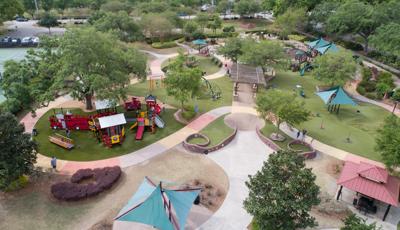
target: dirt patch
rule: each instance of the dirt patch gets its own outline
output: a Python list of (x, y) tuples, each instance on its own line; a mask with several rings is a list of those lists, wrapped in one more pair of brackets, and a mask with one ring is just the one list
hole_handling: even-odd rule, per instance
[(190, 185), (188, 186), (201, 187), (202, 189), (200, 195), (200, 203), (207, 208), (212, 211), (215, 212), (222, 204), (226, 195), (225, 189), (220, 187), (220, 185), (216, 184), (212, 184), (206, 181), (195, 179), (186, 184)]
[(262, 128), (265, 124), (263, 120), (256, 116), (251, 114), (241, 113), (234, 113), (226, 116), (224, 119), (225, 124), (234, 129), (237, 127), (238, 130), (255, 130), (258, 126), (258, 128)]

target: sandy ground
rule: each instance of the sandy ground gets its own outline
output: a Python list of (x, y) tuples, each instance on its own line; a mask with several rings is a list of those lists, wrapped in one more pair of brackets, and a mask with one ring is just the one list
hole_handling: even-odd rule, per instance
[[(180, 183), (185, 183), (195, 179), (199, 179), (221, 189), (226, 195), (229, 185), (229, 181), (224, 171), (213, 161), (202, 155), (182, 153), (175, 148), (165, 153), (139, 165), (130, 167), (124, 170), (124, 175), (115, 187), (110, 191), (95, 198), (84, 201), (73, 203), (69, 203), (54, 201), (49, 194), (50, 185), (56, 180), (65, 179), (63, 178), (54, 178), (46, 176), (41, 183), (31, 186), (21, 191), (16, 194), (0, 195), (0, 218), (0, 229), (90, 229), (94, 224), (99, 223), (92, 229), (111, 229), (111, 221), (134, 193), (142, 181), (145, 176), (158, 180), (162, 180)], [(203, 207), (196, 207), (189, 218), (188, 223), (193, 227), (198, 226), (205, 221), (212, 215), (211, 211)]]
[(224, 119), (225, 124), (232, 128), (236, 128), (243, 131), (250, 130), (255, 130), (258, 126), (258, 128), (262, 128), (265, 124), (265, 121), (252, 114), (242, 113), (234, 113), (227, 115)]

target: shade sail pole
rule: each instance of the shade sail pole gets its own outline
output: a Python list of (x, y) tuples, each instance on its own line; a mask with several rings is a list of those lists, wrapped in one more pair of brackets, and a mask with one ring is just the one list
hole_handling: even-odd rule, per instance
[(338, 201), (342, 192), (343, 186), (341, 185), (336, 198)]

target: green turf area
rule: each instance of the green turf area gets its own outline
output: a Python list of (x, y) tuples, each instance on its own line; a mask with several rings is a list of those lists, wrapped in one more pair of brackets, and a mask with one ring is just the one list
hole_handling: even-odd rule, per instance
[[(338, 114), (328, 112), (322, 100), (315, 94), (317, 85), (322, 85), (308, 72), (304, 77), (300, 77), (298, 72), (284, 72), (280, 71), (275, 79), (270, 83), (275, 87), (285, 90), (297, 92), (296, 85), (301, 85), (307, 97), (304, 99), (297, 94), (299, 99), (305, 101), (305, 107), (311, 111), (313, 115), (310, 120), (304, 123), (298, 128), (307, 130), (310, 136), (324, 143), (352, 153), (366, 157), (375, 160), (381, 160), (380, 155), (374, 151), (375, 143), (375, 138), (377, 134), (377, 129), (382, 125), (384, 118), (391, 113), (377, 106), (366, 103), (358, 103), (358, 106), (341, 106), (340, 113)], [(345, 139), (350, 136), (350, 140), (349, 144)], [(358, 109), (361, 113), (356, 113)], [(323, 126), (321, 130), (321, 122)]]
[[(219, 71), (220, 69), (220, 67), (213, 62), (212, 61), (210, 57), (199, 56), (195, 56), (198, 61), (198, 66), (201, 71), (205, 72), (205, 75), (210, 75), (215, 73)], [(169, 65), (169, 64), (174, 58), (164, 61), (161, 65), (162, 67), (163, 68)]]
[[(265, 19), (240, 19), (238, 20), (224, 20), (223, 23), (223, 27), (232, 26), (234, 26), (236, 32), (241, 32), (255, 30), (261, 30), (266, 29), (270, 26), (272, 26), (272, 23)], [(242, 25), (246, 25), (244, 24), (255, 24), (255, 27), (253, 28), (247, 28)]]
[[(210, 144), (209, 146), (217, 145), (218, 144), (229, 136), (231, 135), (234, 130), (226, 125), (224, 121), (225, 116), (221, 116), (201, 130), (200, 133), (206, 135), (210, 140)], [(195, 138), (190, 141), (190, 143), (195, 144), (201, 144), (205, 142), (205, 140), (201, 138)]]
[[(233, 87), (231, 80), (227, 77), (217, 78), (219, 79), (210, 80), (209, 82), (219, 87), (221, 91), (221, 98), (217, 100), (212, 100), (211, 98), (191, 99), (185, 104), (193, 106), (197, 104), (199, 108), (199, 112), (203, 113), (218, 107), (225, 106), (231, 106), (232, 102), (232, 93)], [(156, 96), (161, 101), (180, 109), (180, 102), (176, 100), (172, 97), (167, 95), (165, 88), (161, 88), (160, 82), (156, 82), (156, 88), (152, 91), (149, 90), (149, 82), (141, 82), (141, 83), (130, 85), (128, 89), (128, 95), (142, 96), (146, 95), (150, 93)]]
[(278, 128), (270, 122), (266, 122), (264, 127), (260, 130), (263, 135), (268, 138), (273, 133), (278, 133), (286, 137), (284, 141), (274, 141), (275, 145), (276, 144), (283, 149), (287, 149), (287, 147), (288, 143), (293, 139), (281, 131), (276, 129)]
[[(35, 139), (39, 145), (39, 152), (44, 155), (49, 156), (55, 156), (60, 159), (79, 161), (88, 161), (104, 159), (123, 155), (135, 151), (153, 143), (175, 132), (184, 126), (174, 119), (173, 114), (176, 110), (168, 109), (159, 116), (165, 121), (166, 125), (164, 129), (157, 128), (156, 133), (152, 135), (150, 131), (145, 131), (142, 140), (135, 140), (136, 130), (135, 128), (132, 132), (129, 128), (133, 123), (129, 121), (125, 127), (126, 133), (125, 141), (120, 145), (115, 145), (111, 148), (107, 148), (103, 144), (98, 142), (93, 132), (89, 131), (71, 131), (71, 137), (75, 143), (75, 147), (71, 150), (67, 150), (48, 141), (48, 136), (49, 136), (55, 133), (59, 133), (65, 136), (65, 131), (61, 130), (57, 131), (50, 128), (50, 124), (48, 120), (49, 116), (53, 115), (53, 111), (51, 110), (41, 117), (35, 127), (38, 129), (39, 135)], [(85, 114), (79, 109), (71, 109), (70, 111), (74, 114)]]

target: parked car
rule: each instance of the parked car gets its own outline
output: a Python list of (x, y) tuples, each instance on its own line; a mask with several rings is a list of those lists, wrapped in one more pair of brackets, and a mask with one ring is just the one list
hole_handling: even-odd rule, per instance
[(24, 22), (28, 21), (28, 19), (24, 17), (18, 16), (20, 17), (16, 17), (15, 20), (19, 22)]
[(32, 42), (33, 40), (33, 45), (38, 45), (40, 41), (39, 37), (33, 37)]
[(22, 37), (21, 44), (23, 46), (29, 46), (33, 45), (33, 38), (31, 37), (24, 37), (23, 39)]

